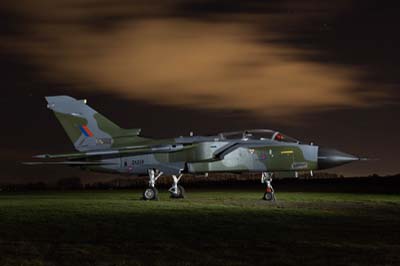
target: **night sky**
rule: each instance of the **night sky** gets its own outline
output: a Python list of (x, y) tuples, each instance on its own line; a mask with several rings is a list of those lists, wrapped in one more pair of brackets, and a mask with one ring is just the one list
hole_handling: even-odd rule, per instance
[(303, 141), (336, 148), (356, 155), (379, 159), (368, 162), (359, 162), (330, 171), (348, 175), (392, 174), (400, 172), (399, 152), (400, 80), (400, 46), (398, 9), (395, 1), (252, 1), (194, 1), (62, 0), (15, 1), (3, 0), (0, 5), (0, 61), (2, 96), (0, 100), (2, 123), (0, 182), (41, 180), (73, 174), (86, 175), (63, 168), (36, 168), (21, 166), (20, 162), (35, 154), (46, 153), (73, 152), (73, 148), (61, 127), (46, 106), (43, 96), (65, 94), (80, 98), (86, 98), (91, 106), (121, 126), (128, 128), (142, 127), (143, 136), (172, 137), (190, 133), (205, 134), (248, 128), (273, 128)]

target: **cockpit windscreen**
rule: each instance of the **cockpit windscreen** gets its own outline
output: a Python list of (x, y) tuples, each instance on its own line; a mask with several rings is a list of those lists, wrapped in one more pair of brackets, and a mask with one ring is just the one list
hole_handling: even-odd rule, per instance
[(264, 140), (271, 140), (292, 143), (300, 143), (299, 141), (293, 138), (283, 134), (277, 131), (266, 129), (254, 129), (250, 130), (240, 131), (230, 132), (220, 133), (219, 136), (223, 139), (243, 139)]

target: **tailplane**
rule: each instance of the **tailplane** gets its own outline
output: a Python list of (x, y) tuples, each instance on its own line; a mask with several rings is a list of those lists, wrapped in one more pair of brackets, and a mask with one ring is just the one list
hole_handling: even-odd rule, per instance
[(78, 100), (68, 96), (50, 96), (45, 97), (48, 103), (48, 108), (52, 110), (59, 121), (65, 130), (68, 136), (72, 142), (77, 151), (83, 151), (109, 149), (114, 147), (129, 146), (143, 139), (144, 138), (139, 137), (140, 129), (123, 129), (96, 111), (86, 104), (86, 100)]

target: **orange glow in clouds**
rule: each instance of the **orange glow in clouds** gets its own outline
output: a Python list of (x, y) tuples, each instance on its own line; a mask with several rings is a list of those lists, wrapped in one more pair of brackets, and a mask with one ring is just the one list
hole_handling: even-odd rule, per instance
[[(144, 100), (158, 104), (189, 106), (193, 108), (234, 109), (246, 110), (256, 114), (273, 116), (289, 115), (305, 111), (309, 108), (363, 105), (363, 99), (350, 91), (354, 86), (353, 81), (359, 73), (353, 70), (303, 60), (305, 52), (299, 49), (259, 41), (260, 31), (250, 23), (234, 23), (222, 22), (214, 23), (166, 17), (148, 17), (125, 21), (110, 31), (104, 32), (84, 26), (79, 23), (57, 23), (57, 16), (38, 11), (40, 16), (47, 16), (45, 21), (32, 25), (32, 34), (35, 38), (30, 37), (17, 46), (41, 66), (43, 75), (55, 80), (68, 81), (81, 88), (88, 88), (113, 92), (127, 98)], [(89, 10), (77, 6), (63, 8), (60, 16), (76, 21), (89, 15)], [(280, 37), (275, 34), (266, 37), (264, 32), (263, 38), (276, 39)]]

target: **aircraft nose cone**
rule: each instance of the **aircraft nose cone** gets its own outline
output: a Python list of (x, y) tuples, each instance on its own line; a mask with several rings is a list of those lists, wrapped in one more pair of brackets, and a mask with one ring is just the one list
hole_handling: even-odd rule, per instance
[(357, 161), (361, 159), (357, 157), (334, 149), (327, 148), (323, 148), (319, 147), (318, 152), (318, 169), (325, 169), (334, 167), (338, 166), (355, 161)]

